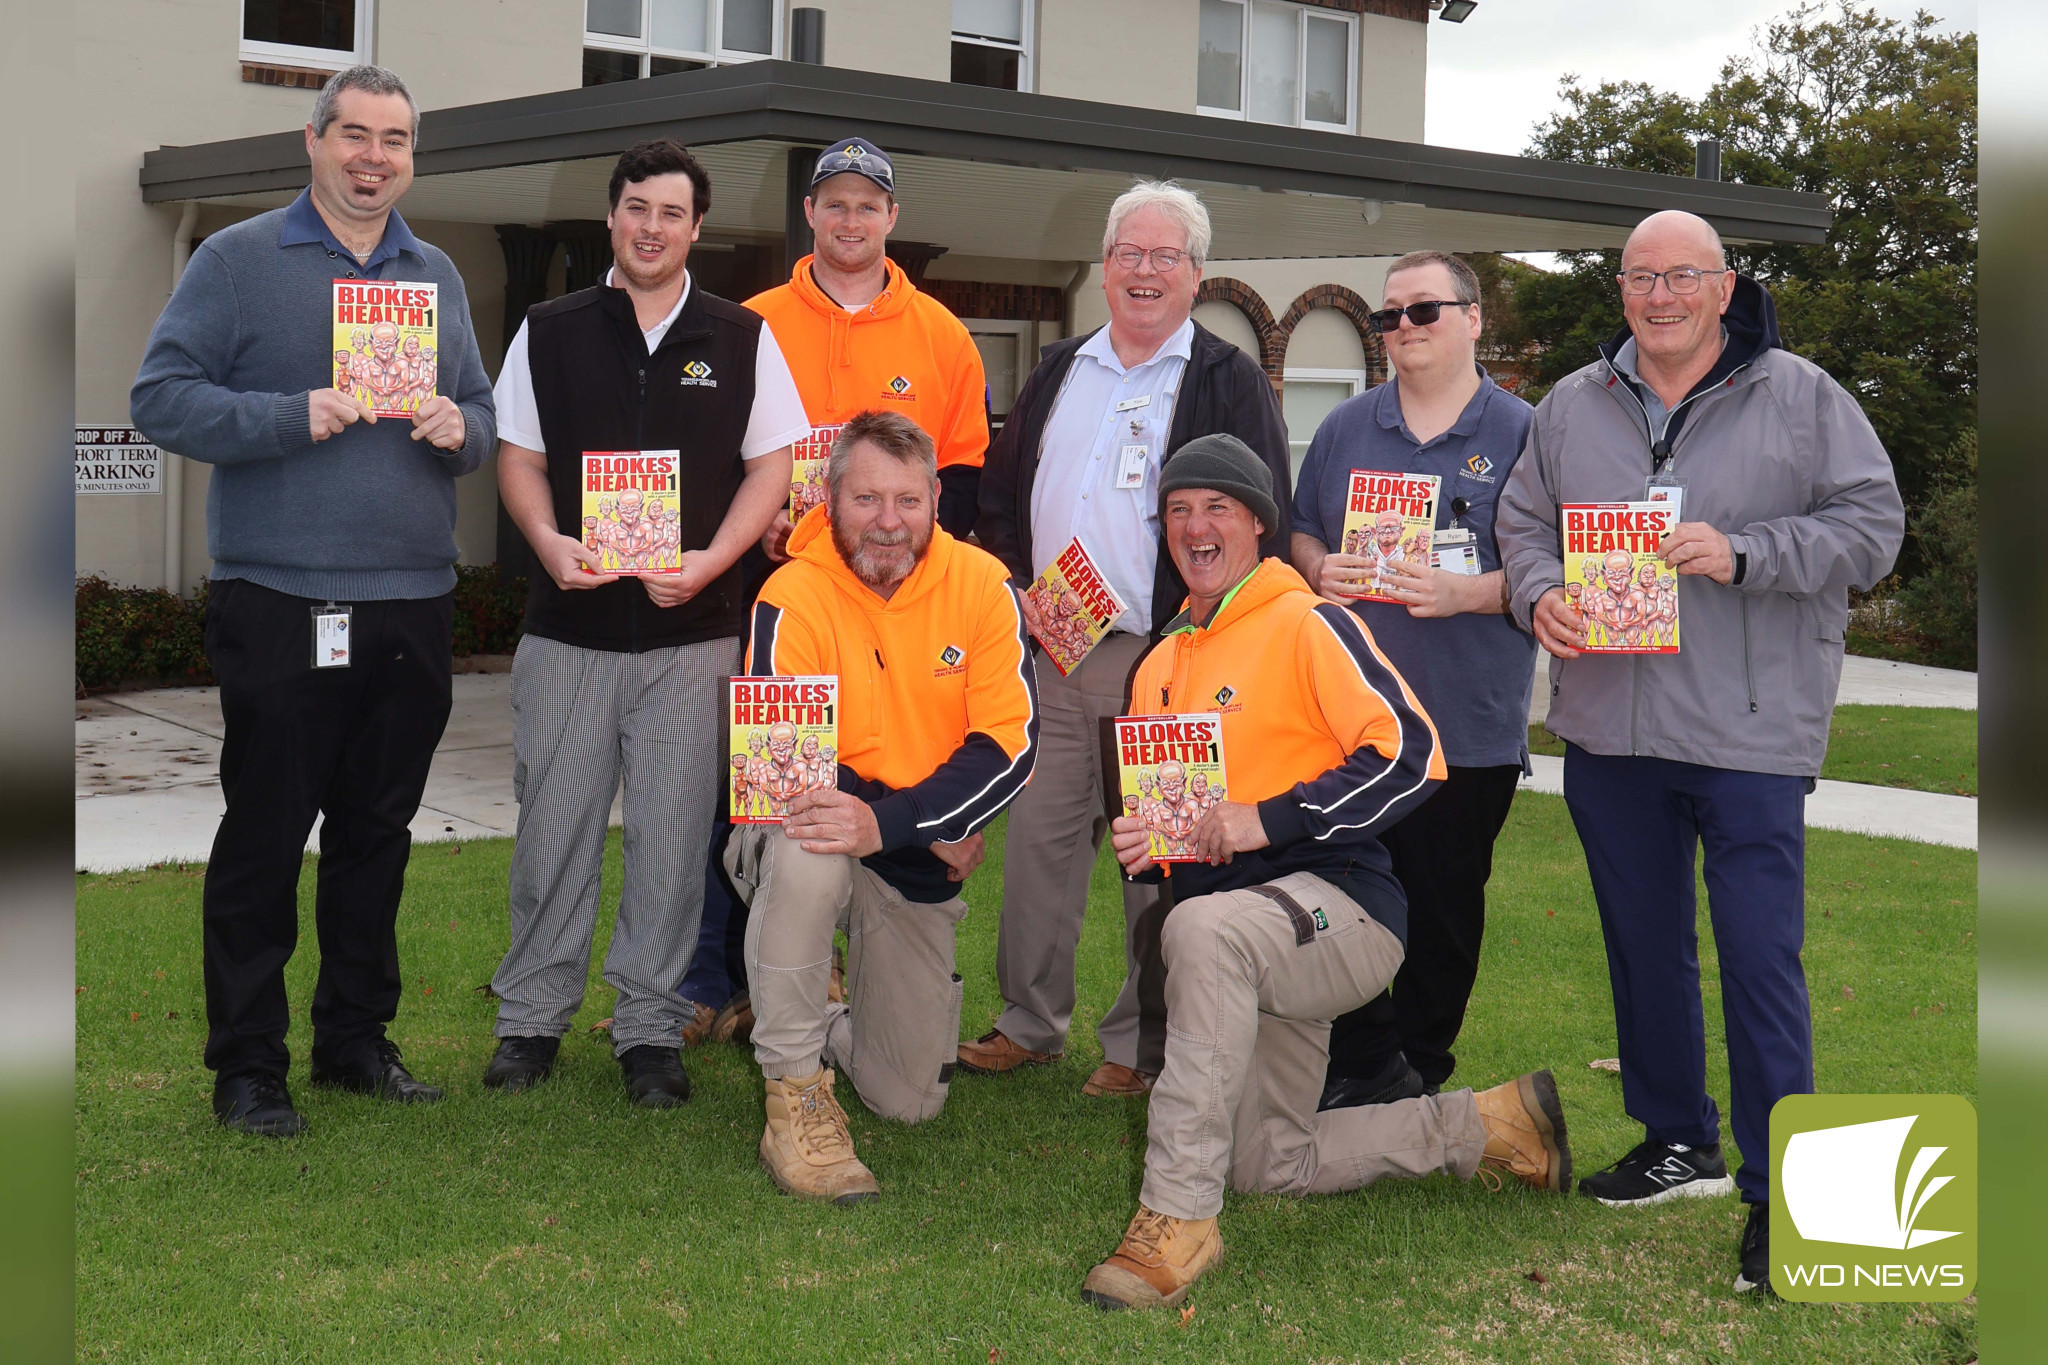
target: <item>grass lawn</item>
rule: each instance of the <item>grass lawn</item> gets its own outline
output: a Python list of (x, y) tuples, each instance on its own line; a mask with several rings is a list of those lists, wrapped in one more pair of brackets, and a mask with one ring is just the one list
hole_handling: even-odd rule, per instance
[[(781, 1197), (756, 1165), (762, 1087), (747, 1054), (725, 1046), (690, 1053), (696, 1099), (667, 1114), (630, 1109), (603, 1036), (585, 1031), (612, 1003), (598, 976), (552, 1082), (519, 1098), (481, 1091), (492, 1004), (476, 992), (504, 949), (507, 842), (418, 848), (400, 923), (408, 992), (394, 1031), (415, 1071), (451, 1091), (443, 1105), (409, 1111), (309, 1088), (303, 1064), (315, 953), (310, 918), (291, 969), (295, 1093), (313, 1128), (289, 1143), (228, 1136), (210, 1121), (203, 1047), (198, 868), (77, 879), (76, 1356), (86, 1361), (1047, 1360), (1765, 1361), (1966, 1362), (1976, 1355), (1975, 1305), (1806, 1305), (1736, 1296), (1730, 1286), (1742, 1213), (1733, 1198), (1628, 1212), (1515, 1187), (1495, 1193), (1442, 1176), (1318, 1199), (1230, 1195), (1223, 1218), (1228, 1257), (1193, 1293), (1191, 1313), (1102, 1315), (1077, 1300), (1082, 1274), (1113, 1248), (1135, 1202), (1145, 1141), (1143, 1104), (1082, 1098), (1078, 1086), (1099, 1058), (1091, 1030), (1121, 974), (1121, 917), (1109, 862), (1100, 864), (1081, 956), (1082, 1016), (1064, 1062), (1006, 1079), (961, 1077), (942, 1116), (914, 1130), (874, 1119), (848, 1096), (857, 1143), (884, 1186), (881, 1202), (842, 1212)], [(1976, 858), (1965, 851), (1812, 831), (1807, 949), (1821, 1090), (1976, 1094)], [(1559, 798), (1521, 796), (1498, 849), (1484, 967), (1460, 1052), (1459, 1082), (1485, 1086), (1537, 1065), (1556, 1068), (1581, 1172), (1605, 1165), (1640, 1136), (1622, 1112), (1619, 1078), (1586, 1065), (1616, 1052), (1599, 931), (1576, 840)], [(1000, 852), (992, 849), (959, 939), (970, 1034), (991, 1020)], [(1711, 1083), (1727, 1099), (1718, 992), (1709, 984), (1706, 1026)], [(616, 831), (605, 893), (617, 897)]]
[[(1841, 705), (1834, 711), (1823, 778), (1975, 797), (1977, 793), (1977, 711), (1964, 709)], [(1529, 726), (1531, 752), (1563, 757), (1566, 746), (1539, 724)]]

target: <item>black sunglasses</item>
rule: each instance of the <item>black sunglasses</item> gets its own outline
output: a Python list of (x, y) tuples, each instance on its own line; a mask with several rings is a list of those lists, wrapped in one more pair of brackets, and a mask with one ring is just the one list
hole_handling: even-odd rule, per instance
[(1417, 327), (1428, 326), (1439, 320), (1442, 308), (1470, 306), (1462, 301), (1439, 301), (1414, 302), (1404, 308), (1388, 308), (1368, 314), (1368, 321), (1376, 333), (1384, 334), (1397, 330), (1404, 314)]

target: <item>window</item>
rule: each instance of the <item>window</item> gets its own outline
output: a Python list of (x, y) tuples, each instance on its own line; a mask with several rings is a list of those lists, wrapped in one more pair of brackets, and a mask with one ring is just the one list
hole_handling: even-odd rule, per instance
[(779, 56), (783, 0), (586, 0), (586, 26), (583, 57), (583, 85), (588, 86)]
[(957, 83), (1016, 90), (1031, 89), (1029, 62), (1031, 15), (1030, 0), (953, 0), (951, 81)]
[(1197, 65), (1197, 111), (1260, 122), (1353, 132), (1354, 55), (1358, 29), (1353, 15), (1269, 0), (1200, 0)]
[(292, 65), (338, 70), (371, 58), (374, 30), (374, 0), (242, 0), (240, 56), (244, 61)]
[(1336, 406), (1364, 390), (1367, 377), (1363, 372), (1343, 370), (1288, 368), (1283, 373), (1283, 418), (1289, 437), (1291, 482), (1298, 481), (1300, 469), (1315, 431)]
[(968, 319), (963, 322), (982, 357), (993, 428), (999, 431), (1011, 409), (1024, 379), (1028, 376), (1036, 359), (1036, 324), (1026, 321)]

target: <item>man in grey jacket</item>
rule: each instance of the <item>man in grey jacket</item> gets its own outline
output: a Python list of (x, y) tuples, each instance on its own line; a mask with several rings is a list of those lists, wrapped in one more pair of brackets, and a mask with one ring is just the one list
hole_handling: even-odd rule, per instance
[[(403, 83), (391, 71), (363, 65), (336, 74), (322, 90), (305, 131), (312, 185), (291, 204), (214, 232), (199, 247), (154, 329), (130, 398), (133, 422), (161, 447), (210, 465), (208, 537), (212, 566), (204, 645), (220, 685), (225, 734), (220, 770), (226, 808), (211, 852), (203, 895), (203, 957), (215, 1115), (232, 1130), (285, 1137), (304, 1127), (287, 1091), (285, 964), (296, 947), (302, 857), (315, 817), (322, 817), (315, 917), (322, 959), (312, 1002), (312, 1082), (408, 1102), (439, 1100), (441, 1091), (413, 1079), (386, 1033), (402, 994), (395, 928), (415, 812), (450, 708), (455, 479), (476, 469), (494, 444), (495, 416), (460, 276), (445, 253), (415, 237), (392, 206), (410, 185), (419, 114)], [(333, 350), (335, 284), (353, 280), (436, 285), (433, 374), (378, 352), (353, 367)], [(378, 416), (363, 396), (389, 390), (394, 372), (411, 391), (410, 417)]]
[[(1567, 742), (1565, 789), (1599, 907), (1612, 980), (1626, 1111), (1645, 1125), (1645, 1142), (1579, 1187), (1612, 1206), (1740, 1191), (1749, 1208), (1736, 1289), (1768, 1286), (1768, 1115), (1780, 1096), (1813, 1091), (1810, 1015), (1803, 973), (1803, 802), (1820, 770), (1841, 669), (1848, 587), (1866, 588), (1888, 573), (1903, 539), (1903, 509), (1889, 458), (1855, 400), (1817, 366), (1782, 349), (1770, 296), (1754, 281), (1729, 271), (1715, 231), (1695, 215), (1669, 211), (1649, 216), (1628, 239), (1618, 280), (1628, 324), (1595, 362), (1558, 383), (1537, 409), (1529, 440), (1502, 496), (1496, 526), (1515, 616), (1551, 654), (1549, 729)], [(1679, 654), (1582, 657), (1586, 623), (1566, 598), (1558, 527), (1560, 503), (1640, 501), (1658, 495), (1680, 499), (1679, 521), (1661, 552), (1679, 576)], [(1719, 1149), (1719, 1110), (1707, 1091), (1694, 906), (1694, 850), (1703, 842), (1729, 1053), (1734, 1134), (1745, 1160), (1733, 1181)]]

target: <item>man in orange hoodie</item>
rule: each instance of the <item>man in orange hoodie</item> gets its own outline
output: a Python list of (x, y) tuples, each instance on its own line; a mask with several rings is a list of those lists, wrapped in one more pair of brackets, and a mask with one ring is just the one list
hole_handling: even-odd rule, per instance
[[(1163, 467), (1158, 512), (1168, 551), (1188, 590), (1186, 604), (1136, 669), (1130, 705), (1145, 714), (1221, 712), (1227, 794), (1200, 814), (1187, 841), (1198, 861), (1172, 865), (1173, 905), (1162, 932), (1168, 1029), (1163, 1069), (1151, 1094), (1141, 1204), (1116, 1252), (1086, 1276), (1083, 1298), (1107, 1309), (1176, 1304), (1223, 1249), (1217, 1227), (1226, 1182), (1242, 1190), (1303, 1194), (1351, 1190), (1383, 1177), (1447, 1172), (1469, 1179), (1484, 1162), (1539, 1188), (1569, 1192), (1572, 1177), (1563, 1116), (1550, 1072), (1537, 1071), (1475, 1095), (1470, 1089), (1320, 1113), (1331, 1020), (1378, 996), (1402, 964), (1407, 923), (1405, 898), (1377, 835), (1421, 803), (1447, 775), (1435, 726), (1353, 613), (1319, 599), (1281, 558), (1259, 559), (1259, 542), (1280, 519), (1270, 468), (1237, 438), (1221, 433), (1187, 442)], [(1124, 814), (1111, 823), (1113, 846), (1128, 876), (1156, 876), (1142, 818)]]
[[(784, 825), (735, 828), (725, 865), (752, 912), (745, 957), (755, 1018), (751, 1039), (765, 1076), (767, 1120), (759, 1155), (779, 1187), (793, 1195), (847, 1204), (877, 1196), (875, 1179), (857, 1157), (834, 1091), (835, 1069), (845, 1073), (871, 1111), (913, 1124), (941, 1110), (953, 1072), (963, 985), (953, 969), (955, 927), (968, 911), (958, 889), (984, 856), (981, 830), (1023, 788), (1035, 761), (1039, 722), (1022, 609), (1001, 562), (934, 525), (940, 483), (931, 437), (899, 412), (854, 414), (835, 439), (827, 466), (828, 502), (804, 517), (789, 539), (790, 562), (769, 578), (753, 610), (750, 675), (835, 675), (839, 680), (837, 787), (796, 796)], [(847, 932), (847, 1003), (829, 1000), (835, 928)]]
[[(937, 521), (954, 536), (966, 536), (976, 519), (978, 482), (989, 438), (983, 361), (966, 328), (943, 304), (920, 290), (885, 253), (898, 216), (893, 165), (884, 151), (862, 138), (833, 142), (816, 162), (805, 212), (814, 232), (814, 251), (796, 264), (790, 281), (747, 300), (747, 306), (767, 319), (789, 363), (813, 426), (812, 439), (797, 448), (797, 460), (824, 458), (840, 425), (857, 412), (870, 409), (902, 413), (932, 435), (942, 487)], [(771, 525), (762, 545), (771, 560), (782, 561), (789, 527), (786, 514)]]

